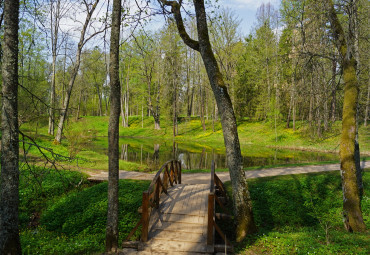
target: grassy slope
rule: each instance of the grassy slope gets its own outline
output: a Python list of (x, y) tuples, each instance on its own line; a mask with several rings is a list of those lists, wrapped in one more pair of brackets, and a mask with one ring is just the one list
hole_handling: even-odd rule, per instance
[[(349, 233), (345, 231), (341, 220), (342, 196), (339, 171), (332, 173), (297, 175), (254, 179), (249, 181), (249, 187), (253, 203), (254, 217), (259, 229), (258, 233), (249, 237), (242, 243), (235, 247), (240, 254), (362, 254), (368, 254), (369, 250), (368, 233)], [(368, 170), (364, 176), (365, 195), (362, 202), (363, 215), (368, 228), (370, 227), (370, 202), (369, 193), (370, 174)], [(227, 228), (227, 236), (232, 237), (233, 231), (232, 224), (223, 225)], [(325, 230), (326, 223), (329, 228), (327, 245)], [(225, 183), (231, 195), (231, 183)]]
[[(340, 121), (334, 124), (331, 132), (327, 134), (321, 139), (312, 140), (307, 134), (307, 130), (301, 127), (301, 122), (297, 124), (297, 131), (285, 128), (285, 123), (279, 124), (275, 133), (274, 127), (271, 123), (257, 122), (248, 122), (244, 121), (239, 123), (238, 129), (241, 146), (243, 153), (249, 156), (270, 156), (271, 151), (266, 149), (266, 147), (273, 147), (323, 151), (336, 152), (339, 147)], [(67, 156), (76, 156), (80, 158), (78, 164), (83, 167), (89, 169), (107, 169), (107, 156), (103, 153), (91, 149), (87, 149), (87, 144), (107, 148), (107, 139), (103, 138), (107, 136), (108, 122), (108, 117), (95, 117), (91, 116), (82, 118), (76, 122), (71, 121), (65, 130), (65, 135), (67, 139), (64, 139), (61, 145), (53, 145), (53, 137), (47, 135), (47, 128), (46, 123), (37, 129), (39, 134), (35, 135), (36, 126), (33, 124), (26, 124), (20, 128), (35, 137), (38, 143), (43, 146), (53, 148), (54, 152)], [(215, 127), (215, 132), (212, 131), (212, 122), (207, 120), (207, 130), (203, 131), (199, 119), (193, 117), (191, 121), (182, 120), (179, 124), (179, 135), (174, 139), (179, 143), (193, 143), (189, 149), (197, 152), (201, 152), (199, 148), (205, 145), (213, 148), (222, 153), (224, 152), (223, 139), (220, 122), (216, 122)], [(171, 143), (173, 139), (171, 122), (166, 121), (166, 118), (161, 120), (161, 130), (153, 130), (153, 119), (145, 116), (142, 129), (141, 117), (133, 116), (130, 119), (130, 128), (120, 128), (120, 136), (128, 137), (152, 139), (154, 141), (167, 141)], [(370, 127), (365, 128), (361, 125), (360, 130), (360, 140), (361, 152), (364, 154), (370, 154)], [(130, 163), (120, 160), (120, 168), (128, 170), (145, 170), (146, 167), (135, 163)], [(32, 147), (31, 153), (37, 153), (36, 147)]]

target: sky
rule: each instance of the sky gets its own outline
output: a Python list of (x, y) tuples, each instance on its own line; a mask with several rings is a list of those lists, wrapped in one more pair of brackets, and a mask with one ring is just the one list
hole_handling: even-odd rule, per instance
[(277, 9), (278, 9), (280, 1), (281, 0), (225, 0), (220, 0), (220, 5), (229, 8), (237, 15), (239, 19), (241, 19), (241, 27), (243, 35), (247, 35), (252, 31), (254, 26), (256, 23), (256, 16), (257, 10), (260, 5), (264, 3), (269, 3), (275, 7)]
[[(219, 0), (218, 3), (222, 9), (224, 7), (230, 9), (237, 17), (241, 22), (240, 27), (242, 36), (246, 36), (252, 31), (256, 24), (256, 15), (258, 7), (262, 4), (266, 4), (270, 2), (277, 10), (279, 6), (280, 0)], [(72, 20), (70, 16), (65, 18), (61, 23), (61, 28), (64, 32), (68, 31), (73, 38), (69, 38), (77, 42), (79, 39), (81, 26), (85, 19), (86, 14), (81, 11), (77, 15), (72, 18)], [(154, 29), (158, 29), (162, 27), (164, 20), (162, 16), (157, 16), (150, 23), (150, 28)], [(101, 17), (106, 9), (105, 1), (101, 1), (96, 10), (94, 14), (94, 18)], [(96, 39), (101, 42), (98, 46), (102, 47), (102, 41), (100, 37)], [(98, 42), (93, 40), (92, 45)], [(99, 26), (99, 22), (94, 22), (98, 24), (94, 26)], [(135, 10), (135, 5), (133, 5), (133, 9)], [(89, 29), (90, 33), (93, 30)]]

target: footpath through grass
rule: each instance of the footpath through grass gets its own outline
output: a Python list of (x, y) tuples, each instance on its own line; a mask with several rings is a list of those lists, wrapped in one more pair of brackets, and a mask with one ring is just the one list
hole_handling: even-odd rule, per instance
[[(347, 254), (369, 254), (370, 250), (369, 233), (349, 233), (344, 229), (342, 221), (342, 193), (340, 176), (339, 172), (327, 172), (327, 173), (296, 175), (252, 179), (248, 181), (253, 206), (254, 218), (259, 230), (257, 234), (249, 236), (241, 244), (235, 244), (238, 254)], [(366, 171), (364, 178), (365, 195), (362, 200), (363, 217), (369, 230), (370, 224), (370, 200), (369, 196), (370, 172)], [(234, 239), (233, 224), (225, 222), (221, 225), (229, 238)], [(231, 183), (227, 181), (226, 186), (231, 197)]]

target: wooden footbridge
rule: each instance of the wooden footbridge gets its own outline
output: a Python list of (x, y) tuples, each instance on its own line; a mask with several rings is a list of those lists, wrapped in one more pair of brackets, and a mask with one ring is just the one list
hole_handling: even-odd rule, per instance
[[(141, 214), (141, 219), (123, 243), (123, 247), (134, 247), (138, 250), (137, 253), (150, 254), (214, 254), (219, 248), (225, 253), (225, 248), (230, 250), (229, 242), (218, 226), (215, 221), (216, 218), (225, 218), (230, 217), (223, 214), (215, 214), (215, 203), (219, 203), (220, 207), (225, 209), (222, 202), (226, 201), (226, 194), (223, 184), (214, 172), (214, 164), (212, 164), (212, 170), (210, 184), (199, 184), (189, 185), (181, 183), (181, 162), (172, 160), (165, 163), (156, 174), (147, 191), (143, 192), (143, 197), (142, 206), (138, 209)], [(139, 242), (132, 242), (128, 241), (141, 225), (142, 229), (141, 238)], [(215, 235), (216, 231), (223, 240), (224, 245), (215, 245)]]

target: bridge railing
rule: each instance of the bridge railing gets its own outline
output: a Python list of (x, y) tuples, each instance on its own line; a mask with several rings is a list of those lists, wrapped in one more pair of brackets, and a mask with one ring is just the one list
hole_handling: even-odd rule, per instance
[(125, 239), (124, 242), (129, 240), (136, 231), (141, 224), (142, 226), (141, 241), (144, 242), (148, 241), (149, 223), (150, 215), (152, 208), (159, 208), (160, 198), (162, 193), (168, 194), (167, 192), (169, 185), (173, 186), (176, 184), (181, 184), (181, 162), (176, 160), (170, 160), (163, 164), (154, 177), (147, 191), (143, 192), (142, 206), (138, 209), (141, 211), (141, 218), (140, 220)]
[[(215, 231), (219, 232), (218, 233), (224, 241), (227, 246), (231, 246), (231, 244), (224, 234), (220, 228), (216, 223), (215, 219), (228, 219), (233, 218), (229, 214), (229, 210), (223, 205), (227, 200), (226, 190), (224, 185), (215, 172), (215, 166), (214, 161), (212, 161), (211, 174), (210, 192), (208, 196), (208, 214), (207, 237), (207, 246), (214, 246), (215, 238)], [(216, 201), (225, 213), (226, 214), (220, 213), (215, 213)]]

